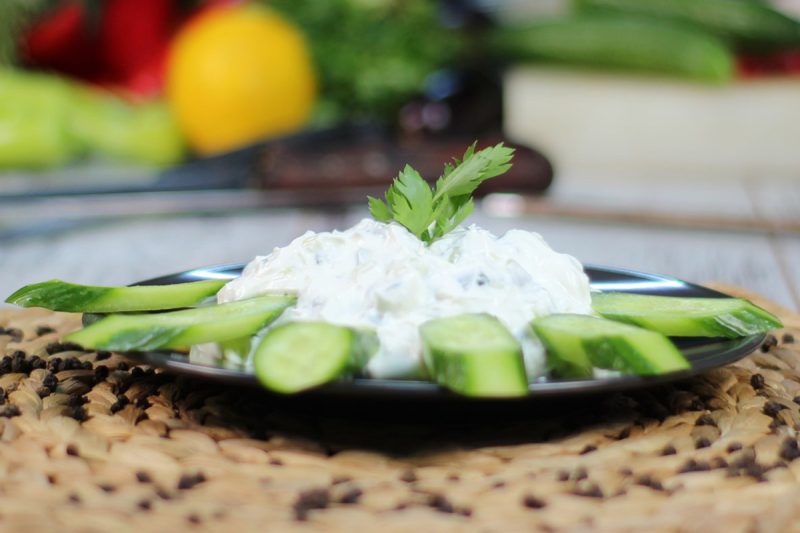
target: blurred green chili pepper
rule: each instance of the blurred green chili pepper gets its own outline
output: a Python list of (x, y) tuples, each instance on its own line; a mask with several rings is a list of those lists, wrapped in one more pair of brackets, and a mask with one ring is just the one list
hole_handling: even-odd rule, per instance
[(131, 104), (111, 94), (69, 82), (60, 77), (11, 69), (0, 69), (0, 168), (47, 168), (65, 164), (88, 153), (115, 160), (153, 165), (165, 165), (179, 162), (185, 152), (182, 137), (166, 106), (160, 103)]

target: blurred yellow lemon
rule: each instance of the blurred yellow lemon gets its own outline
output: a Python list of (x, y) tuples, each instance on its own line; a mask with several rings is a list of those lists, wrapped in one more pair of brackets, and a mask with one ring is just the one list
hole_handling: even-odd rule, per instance
[(174, 113), (191, 146), (200, 153), (207, 154), (228, 150), (268, 136), (290, 132), (302, 126), (308, 117), (315, 99), (315, 78), (310, 55), (300, 30), (272, 11), (258, 6), (244, 4), (213, 8), (189, 23), (176, 37), (170, 52), (167, 85), (167, 95)]

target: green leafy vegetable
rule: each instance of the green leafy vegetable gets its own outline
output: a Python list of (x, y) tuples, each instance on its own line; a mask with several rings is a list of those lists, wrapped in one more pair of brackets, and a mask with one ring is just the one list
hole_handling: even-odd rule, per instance
[(372, 197), (368, 197), (370, 212), (376, 220), (384, 222), (396, 221), (422, 240), (429, 244), (455, 228), (470, 215), (474, 207), (471, 195), (482, 182), (504, 173), (510, 168), (514, 150), (500, 144), (475, 152), (475, 143), (467, 149), (462, 159), (446, 164), (443, 175), (438, 179), (433, 190), (416, 170), (407, 165), (399, 174), (385, 194), (385, 201)]
[(422, 93), (427, 76), (439, 69), (457, 63), (465, 50), (466, 36), (457, 29), (447, 28), (440, 23), (440, 3), (429, 0), (336, 0), (314, 1), (282, 0), (259, 0), (268, 6), (283, 13), (304, 31), (311, 49), (319, 78), (321, 93), (314, 117), (317, 124), (335, 124), (345, 119), (378, 119), (395, 121), (399, 109), (413, 97)]

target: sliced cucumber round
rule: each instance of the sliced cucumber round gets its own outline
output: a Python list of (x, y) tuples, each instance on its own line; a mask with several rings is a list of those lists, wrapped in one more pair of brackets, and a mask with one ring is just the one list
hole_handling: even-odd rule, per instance
[(722, 337), (732, 338), (762, 333), (782, 326), (781, 321), (774, 315), (746, 300), (738, 298), (685, 298), (608, 292), (593, 294), (592, 305), (596, 312), (606, 318), (639, 326), (671, 336)]
[(533, 330), (546, 347), (548, 365), (552, 373), (560, 377), (586, 378), (592, 376), (593, 367), (619, 371), (623, 373), (641, 375), (655, 375), (689, 369), (690, 364), (679, 350), (663, 334), (634, 326), (588, 315), (568, 314), (554, 314), (536, 319), (532, 323)]
[(465, 314), (428, 321), (422, 325), (420, 331), (423, 342), (425, 363), (430, 375), (440, 384), (455, 392), (469, 396), (492, 397), (519, 396), (528, 394), (528, 384), (520, 345), (507, 329), (495, 317), (485, 314)]
[(256, 377), (264, 386), (273, 391), (286, 394), (298, 392), (325, 384), (338, 378), (349, 375), (362, 367), (377, 347), (374, 333), (354, 329), (323, 322), (310, 321), (286, 323), (268, 331), (255, 350), (253, 360)]

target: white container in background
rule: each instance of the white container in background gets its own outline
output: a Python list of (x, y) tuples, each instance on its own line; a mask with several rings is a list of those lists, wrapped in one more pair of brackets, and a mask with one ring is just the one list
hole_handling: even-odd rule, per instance
[(543, 67), (526, 66), (509, 69), (504, 80), (504, 126), (509, 140), (538, 148), (554, 162), (557, 174), (631, 177), (642, 179), (682, 176), (703, 179), (749, 179), (762, 177), (800, 178), (800, 78), (773, 78), (738, 81), (728, 86), (711, 86), (693, 82), (654, 77)]

